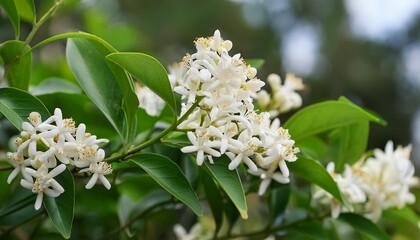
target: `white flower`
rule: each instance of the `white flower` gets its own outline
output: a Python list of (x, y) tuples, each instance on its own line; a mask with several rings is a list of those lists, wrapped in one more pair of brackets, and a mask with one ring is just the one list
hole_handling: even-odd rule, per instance
[(228, 168), (231, 170), (235, 169), (242, 161), (248, 166), (251, 171), (257, 171), (257, 167), (251, 158), (262, 146), (262, 142), (257, 138), (252, 136), (249, 131), (244, 130), (239, 136), (237, 140), (233, 139), (230, 140), (230, 145), (228, 148), (228, 152), (225, 154), (233, 161), (229, 164)]
[(206, 153), (212, 156), (216, 157), (220, 157), (222, 155), (218, 151), (213, 149), (213, 147), (219, 146), (219, 142), (209, 141), (208, 137), (207, 132), (208, 131), (204, 130), (197, 129), (195, 135), (192, 131), (187, 133), (188, 138), (193, 145), (191, 146), (187, 146), (182, 148), (181, 151), (185, 153), (197, 152), (197, 157), (196, 159), (197, 165), (202, 165), (205, 159), (205, 157), (204, 153)]
[[(361, 185), (361, 180), (358, 176), (353, 174), (353, 170), (349, 165), (345, 165), (345, 169), (343, 173), (339, 174), (335, 172), (335, 166), (334, 162), (327, 163), (327, 170), (332, 177), (336, 182), (339, 189), (349, 201), (351, 205), (352, 204), (356, 204), (365, 203), (366, 199), (366, 196), (360, 185)], [(337, 218), (342, 211), (347, 211), (338, 200), (329, 193), (324, 190), (319, 188), (314, 194), (313, 197), (315, 200), (325, 205), (330, 205), (331, 209), (331, 214), (333, 218)]]
[(293, 109), (298, 108), (302, 105), (302, 98), (296, 91), (303, 90), (304, 86), (301, 79), (296, 77), (292, 73), (287, 73), (285, 81), (282, 86), (280, 76), (276, 74), (270, 74), (267, 78), (271, 88), (271, 94), (269, 94), (264, 90), (259, 92), (256, 97), (260, 106), (270, 112), (272, 119), (282, 113), (289, 111)]
[(378, 149), (374, 149), (374, 157), (369, 158), (363, 163), (354, 168), (363, 180), (362, 188), (368, 197), (365, 209), (369, 213), (365, 215), (373, 220), (377, 220), (380, 216), (383, 209), (394, 207), (402, 208), (407, 204), (414, 203), (416, 197), (408, 190), (413, 186), (418, 185), (418, 178), (414, 176), (414, 167), (409, 158), (411, 151), (411, 145), (404, 147), (399, 146), (394, 150), (392, 141), (388, 141), (385, 147), (385, 151)]
[(28, 179), (21, 179), (21, 185), (27, 189), (31, 189), (33, 193), (37, 193), (37, 197), (34, 206), (37, 211), (41, 206), (44, 193), (45, 194), (51, 197), (56, 197), (65, 191), (63, 188), (54, 178), (65, 170), (66, 166), (62, 164), (48, 172), (48, 168), (44, 165), (37, 170), (30, 168), (26, 168), (25, 171), (30, 175), (35, 178), (35, 181), (32, 180), (32, 178)]
[(135, 87), (135, 91), (139, 101), (139, 107), (145, 110), (148, 115), (153, 116), (158, 116), (161, 112), (163, 109), (165, 105), (165, 103), (162, 99), (146, 86), (143, 86), (137, 82), (136, 81)]
[(26, 167), (30, 165), (30, 161), (24, 158), (22, 154), (23, 153), (15, 152), (17, 153), (12, 153), (8, 152), (7, 155), (8, 161), (12, 164), (15, 169), (11, 172), (7, 180), (8, 183), (10, 184), (13, 180), (18, 174), (20, 171), (25, 179), (30, 179), (31, 177), (25, 170)]
[(90, 179), (86, 185), (86, 189), (91, 189), (96, 183), (98, 179), (99, 179), (101, 183), (106, 187), (104, 188), (110, 189), (111, 185), (105, 176), (112, 173), (112, 169), (110, 165), (108, 163), (104, 162), (95, 162), (90, 164), (89, 168), (84, 169), (79, 172), (88, 172), (92, 173), (91, 179)]
[(185, 228), (181, 225), (179, 224), (175, 224), (173, 229), (177, 240), (196, 240), (200, 239), (201, 240), (208, 240), (212, 239), (212, 232), (210, 231), (206, 231), (206, 229), (204, 229), (202, 224), (198, 223), (195, 223), (191, 228), (189, 232), (187, 232)]
[(259, 187), (258, 193), (260, 196), (264, 195), (272, 180), (273, 179), (278, 182), (284, 184), (290, 183), (290, 179), (288, 177), (281, 173), (276, 171), (278, 168), (278, 162), (273, 162), (275, 163), (270, 164), (268, 168), (269, 169), (263, 169), (259, 168), (255, 171), (248, 170), (249, 173), (256, 176), (259, 176), (262, 180)]

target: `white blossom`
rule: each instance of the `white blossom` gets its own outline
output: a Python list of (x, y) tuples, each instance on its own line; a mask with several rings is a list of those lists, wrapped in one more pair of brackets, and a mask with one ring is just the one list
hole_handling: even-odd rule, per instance
[(10, 174), (6, 182), (10, 183), (20, 172), (23, 178), (19, 181), (23, 187), (30, 189), (37, 194), (35, 205), (36, 210), (40, 208), (42, 203), (43, 194), (53, 197), (59, 196), (64, 190), (62, 187), (54, 178), (65, 170), (67, 165), (72, 165), (78, 168), (82, 168), (79, 172), (90, 172), (92, 176), (86, 187), (91, 189), (98, 179), (108, 189), (112, 186), (104, 176), (111, 173), (112, 169), (107, 163), (103, 162), (105, 155), (104, 150), (100, 148), (98, 144), (103, 143), (107, 143), (108, 139), (97, 139), (96, 136), (86, 132), (86, 125), (80, 124), (76, 129), (75, 122), (70, 118), (64, 118), (60, 109), (56, 108), (53, 116), (42, 122), (40, 113), (32, 112), (28, 118), (29, 122), (23, 122), (20, 137), (16, 139), (17, 151), (13, 153), (7, 153), (8, 160), (15, 169)]
[(139, 102), (139, 107), (145, 110), (148, 115), (153, 116), (158, 116), (161, 112), (165, 106), (165, 102), (149, 88), (140, 84), (136, 81), (135, 88), (135, 92), (138, 98)]

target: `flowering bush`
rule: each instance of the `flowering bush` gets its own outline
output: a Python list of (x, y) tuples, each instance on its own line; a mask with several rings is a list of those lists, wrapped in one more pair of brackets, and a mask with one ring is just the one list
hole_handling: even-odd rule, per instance
[[(0, 44), (0, 53), (5, 74), (1, 77), (0, 100), (1, 124), (11, 124), (19, 131), (11, 139), (12, 143), (2, 158), (0, 171), (5, 174), (0, 211), (0, 234), (5, 238), (20, 238), (20, 231), (41, 238), (54, 233), (66, 238), (109, 237), (131, 238), (224, 239), (242, 238), (257, 239), (295, 238), (304, 237), (301, 232), (316, 231), (315, 238), (332, 239), (359, 235), (374, 239), (387, 239), (391, 234), (379, 220), (399, 216), (417, 227), (418, 217), (407, 205), (415, 202), (415, 195), (409, 191), (418, 184), (410, 158), (411, 146), (395, 148), (390, 140), (383, 150), (366, 151), (370, 123), (385, 125), (385, 121), (378, 116), (357, 106), (345, 98), (312, 104), (296, 112), (282, 124), (278, 117), (282, 114), (301, 107), (303, 101), (298, 92), (304, 88), (303, 80), (288, 73), (283, 84), (279, 75), (271, 73), (267, 78), (270, 91), (258, 77), (257, 68), (238, 53), (232, 54), (233, 42), (223, 39), (219, 29), (210, 37), (200, 37), (195, 40), (196, 53), (184, 55), (181, 62), (168, 67), (170, 73), (153, 57), (143, 53), (119, 52), (98, 36), (81, 32), (73, 32), (52, 36), (31, 47), (32, 38), (44, 21), (56, 11), (62, 1), (57, 1), (43, 17), (33, 21), (33, 29), (24, 42), (19, 40), (19, 15), (13, 1), (2, 1), (1, 5), (10, 18), (16, 32), (16, 39)], [(31, 86), (30, 78), (33, 53), (42, 46), (66, 39), (66, 61), (76, 81), (46, 80), (36, 87)], [(64, 90), (72, 89), (72, 98), (65, 98)], [(48, 95), (55, 95), (60, 100), (56, 103)], [(77, 118), (92, 123), (76, 123)], [(34, 2), (28, 1), (29, 6), (34, 10)]]

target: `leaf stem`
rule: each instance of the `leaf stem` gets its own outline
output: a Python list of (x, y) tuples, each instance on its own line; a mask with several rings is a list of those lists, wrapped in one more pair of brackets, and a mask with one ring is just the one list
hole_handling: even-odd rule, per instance
[(131, 149), (127, 152), (119, 155), (109, 157), (103, 161), (111, 162), (116, 161), (121, 159), (125, 159), (130, 156), (148, 147), (154, 143), (158, 141), (160, 141), (160, 139), (171, 131), (176, 129), (178, 125), (187, 119), (189, 115), (193, 112), (204, 97), (202, 97), (204, 96), (198, 97), (196, 101), (181, 117), (169, 127), (164, 130), (152, 138), (135, 147)]
[(34, 20), (36, 21), (35, 22), (31, 31), (27, 37), (25, 41), (26, 44), (30, 44), (29, 43), (37, 32), (41, 26), (48, 18), (52, 16), (61, 5), (63, 2), (63, 0), (56, 0), (53, 6), (43, 15), (39, 21)]

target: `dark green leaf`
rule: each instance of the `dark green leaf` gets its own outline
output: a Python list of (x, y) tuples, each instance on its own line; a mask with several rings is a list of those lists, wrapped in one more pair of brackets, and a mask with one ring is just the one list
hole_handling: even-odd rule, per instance
[(319, 133), (353, 124), (362, 121), (373, 121), (382, 125), (382, 120), (363, 110), (359, 107), (351, 103), (338, 101), (326, 101), (320, 103), (314, 104), (304, 108), (296, 113), (285, 123), (283, 127), (289, 130), (291, 135), (294, 140), (299, 140)]
[(76, 38), (68, 40), (66, 51), (66, 55), (69, 65), (82, 88), (103, 113), (117, 131), (123, 141), (130, 141), (131, 135), (134, 125), (135, 112), (138, 106), (138, 100), (133, 90), (131, 81), (123, 70), (116, 66), (107, 62), (105, 56), (112, 52), (109, 46), (105, 46), (103, 42), (98, 41), (91, 39)]
[(342, 194), (339, 190), (337, 184), (323, 166), (314, 160), (303, 156), (299, 155), (297, 161), (293, 162), (288, 162), (287, 165), (294, 174), (298, 175), (314, 184), (315, 184), (322, 188), (331, 194), (347, 208), (352, 210), (352, 207), (346, 198)]
[(0, 111), (17, 129), (22, 130), (22, 123), (28, 121), (29, 114), (35, 111), (41, 114), (41, 115), (44, 120), (50, 116), (50, 114), (41, 101), (27, 92), (18, 89), (12, 88), (0, 88)]
[(31, 75), (32, 55), (29, 45), (24, 42), (13, 40), (12, 41), (8, 41), (0, 45), (0, 55), (3, 59), (5, 67), (5, 76), (9, 84), (9, 86), (19, 88), (23, 90), (27, 90), (29, 85)]
[(9, 18), (10, 19), (15, 31), (15, 38), (18, 39), (20, 34), (20, 19), (14, 0), (1, 0), (0, 3), (0, 4), (3, 8), (7, 14)]
[(18, 187), (9, 195), (7, 200), (3, 206), (0, 211), (0, 225), (9, 226), (15, 226), (19, 225), (28, 220), (34, 217), (42, 211), (40, 210), (35, 210), (34, 206), (36, 195), (31, 192), (31, 191), (20, 186), (16, 186)]
[(274, 221), (278, 215), (284, 213), (284, 212), (289, 201), (290, 193), (290, 186), (285, 184), (283, 186), (283, 184), (278, 187), (272, 189), (269, 195), (268, 201), (269, 199), (270, 214), (271, 220)]
[(181, 170), (178, 165), (177, 165), (168, 158), (164, 156), (156, 154), (150, 153), (143, 153), (132, 156), (130, 161), (136, 164), (143, 169), (160, 185), (167, 191), (191, 208), (197, 215), (202, 215), (202, 210), (198, 199), (190, 184)]
[(205, 162), (204, 167), (213, 177), (219, 184), (223, 189), (232, 201), (240, 213), (242, 218), (247, 219), (248, 217), (247, 206), (243, 186), (239, 177), (237, 170), (229, 170), (228, 167), (230, 160), (227, 156), (223, 156), (219, 158), (214, 158), (214, 164), (212, 164)]
[(127, 71), (139, 80), (148, 87), (165, 101), (171, 108), (175, 117), (176, 113), (176, 107), (175, 100), (171, 86), (169, 81), (167, 72), (160, 62), (151, 56), (141, 53), (113, 53), (106, 57), (110, 60), (115, 63)]
[(344, 213), (340, 214), (339, 219), (349, 224), (356, 230), (364, 236), (365, 236), (369, 239), (376, 240), (383, 240), (390, 239), (390, 237), (374, 223), (371, 221), (359, 215), (351, 213)]
[(201, 169), (200, 173), (200, 177), (206, 196), (209, 205), (212, 213), (216, 228), (215, 229), (214, 235), (216, 236), (220, 229), (221, 229), (223, 222), (223, 199), (221, 193), (220, 195), (220, 190), (219, 190), (211, 176), (205, 171)]
[(57, 93), (79, 94), (83, 93), (82, 92), (80, 88), (75, 84), (67, 80), (59, 78), (49, 78), (43, 81), (39, 85), (32, 89), (31, 88), (31, 93), (36, 96), (39, 95), (43, 95)]
[(73, 176), (70, 171), (67, 169), (55, 178), (65, 190), (65, 192), (55, 198), (50, 197), (45, 195), (43, 199), (44, 206), (52, 222), (55, 227), (61, 234), (64, 238), (69, 239), (71, 235), (71, 231), (74, 213), (75, 197), (75, 190)]

